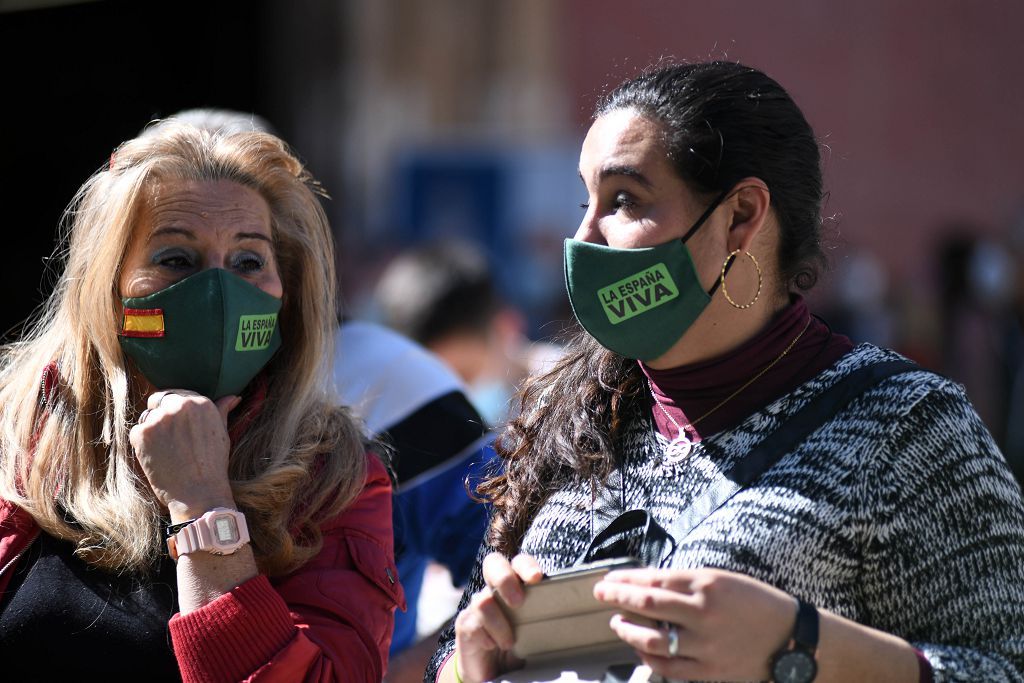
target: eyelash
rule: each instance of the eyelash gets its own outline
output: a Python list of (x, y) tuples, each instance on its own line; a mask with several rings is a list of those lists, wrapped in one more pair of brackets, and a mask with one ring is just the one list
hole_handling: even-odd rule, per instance
[(186, 270), (192, 267), (194, 263), (194, 257), (187, 253), (177, 249), (159, 251), (153, 256), (152, 261), (155, 265), (162, 266), (178, 270)]
[[(245, 252), (235, 256), (232, 260), (232, 266), (243, 270), (246, 272), (254, 272), (262, 269), (265, 264), (265, 260), (258, 255), (252, 252)], [(256, 263), (255, 267), (243, 267), (242, 263), (252, 263)]]
[[(612, 205), (616, 210), (633, 208), (637, 204), (628, 193), (624, 192), (618, 192), (615, 196)], [(581, 203), (579, 207), (585, 211), (589, 209), (590, 203)]]
[[(194, 267), (195, 259), (193, 255), (177, 250), (158, 251), (152, 258), (152, 262), (156, 265), (177, 270), (188, 270)], [(231, 261), (231, 266), (246, 273), (256, 272), (263, 269), (266, 264), (265, 259), (256, 253), (247, 251), (234, 255)]]

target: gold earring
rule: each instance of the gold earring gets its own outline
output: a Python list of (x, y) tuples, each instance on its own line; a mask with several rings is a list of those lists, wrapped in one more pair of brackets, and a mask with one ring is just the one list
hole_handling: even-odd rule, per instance
[(741, 305), (736, 303), (727, 292), (725, 277), (728, 266), (731, 260), (735, 258), (741, 251), (739, 248), (730, 253), (723, 263), (720, 278), (720, 283), (723, 294), (729, 304), (738, 309), (745, 309), (751, 307), (758, 300), (763, 284), (762, 272), (756, 258), (748, 251), (742, 252), (750, 258), (754, 265), (758, 276), (758, 287), (754, 297), (749, 303)]

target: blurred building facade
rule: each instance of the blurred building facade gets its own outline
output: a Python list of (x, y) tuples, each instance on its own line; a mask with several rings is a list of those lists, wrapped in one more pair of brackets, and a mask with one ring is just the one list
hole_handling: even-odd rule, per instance
[(387, 259), (408, 245), (445, 236), (483, 241), (506, 296), (526, 312), (537, 337), (559, 330), (568, 316), (562, 287), (561, 242), (576, 230), (584, 195), (576, 174), (577, 152), (598, 94), (660, 58), (738, 60), (765, 70), (790, 91), (807, 115), (823, 146), (828, 194), (825, 229), (836, 274), (813, 295), (822, 310), (838, 308), (853, 276), (885, 280), (854, 329), (865, 340), (889, 344), (955, 377), (966, 365), (943, 355), (943, 283), (939, 257), (950, 224), (968, 225), (973, 238), (1006, 243), (1024, 205), (1024, 166), (1017, 151), (1024, 148), (1024, 43), (1016, 36), (1024, 22), (1024, 4), (1002, 0), (864, 0), (856, 4), (790, 0), (766, 7), (739, 0), (715, 2), (572, 0), (227, 0), (210, 3), (185, 0), (172, 6), (104, 0), (81, 4), (0, 0), (0, 51), (6, 63), (24, 65), (5, 76), (4, 139), (3, 197), (10, 223), (35, 239), (4, 275), (4, 291), (22, 291), (5, 308), (4, 331), (26, 316), (46, 286), (39, 257), (49, 251), (58, 216), (78, 185), (146, 121), (190, 106), (224, 106), (263, 114), (292, 143), (333, 197), (326, 207), (340, 241), (339, 264), (349, 309), (359, 313)]

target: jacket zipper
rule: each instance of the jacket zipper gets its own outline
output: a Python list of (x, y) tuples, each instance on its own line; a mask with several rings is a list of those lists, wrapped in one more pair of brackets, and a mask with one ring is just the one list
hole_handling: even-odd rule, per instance
[(35, 533), (23, 549), (16, 554), (9, 562), (0, 569), (0, 578), (4, 575), (8, 569), (15, 565), (20, 558), (21, 558), (40, 536), (41, 531), (37, 529)]
[[(11, 567), (15, 565), (18, 561), (40, 536), (41, 530), (37, 528), (35, 532), (30, 539), (24, 548), (2, 567), (0, 567), (0, 577), (2, 577)], [(40, 381), (40, 407), (45, 408), (49, 399), (47, 392), (47, 379), (49, 366), (47, 366)]]

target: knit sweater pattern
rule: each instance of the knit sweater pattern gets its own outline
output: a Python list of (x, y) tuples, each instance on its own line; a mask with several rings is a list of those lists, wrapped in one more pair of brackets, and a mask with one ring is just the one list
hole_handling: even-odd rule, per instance
[[(907, 640), (930, 661), (936, 681), (1024, 681), (1024, 504), (1020, 489), (993, 440), (959, 385), (930, 372), (916, 371), (889, 377), (865, 392), (697, 526), (679, 544), (669, 563), (672, 568), (714, 567), (751, 576), (828, 611)], [(626, 509), (646, 508), (664, 528), (739, 459), (840, 378), (864, 365), (901, 358), (898, 354), (862, 343), (830, 368), (731, 428), (703, 439), (682, 463), (669, 463), (664, 456), (667, 441), (652, 429), (650, 413), (634, 417), (623, 438), (619, 459)], [(521, 552), (535, 556), (545, 573), (572, 565), (586, 550), (593, 535), (591, 486), (583, 480), (555, 491), (537, 513), (521, 543)], [(447, 627), (423, 680), (432, 682), (454, 646), (454, 626)], [(483, 544), (459, 610), (483, 587), (481, 560), (491, 549)]]

